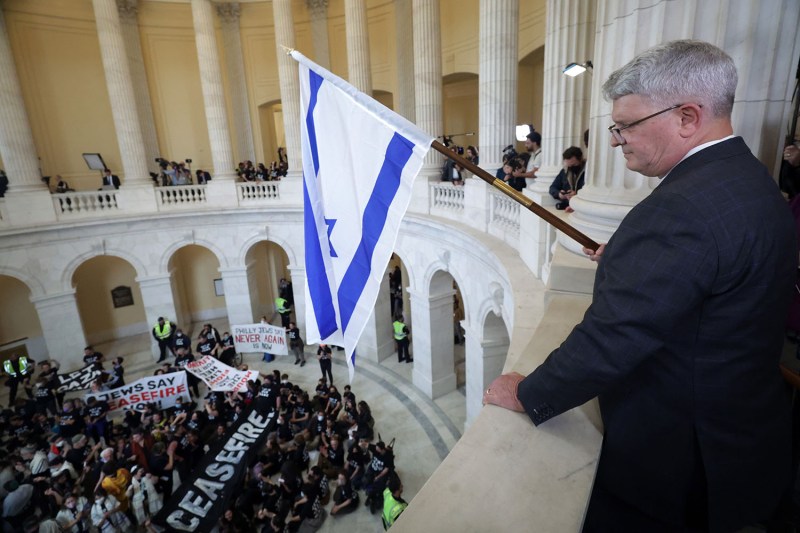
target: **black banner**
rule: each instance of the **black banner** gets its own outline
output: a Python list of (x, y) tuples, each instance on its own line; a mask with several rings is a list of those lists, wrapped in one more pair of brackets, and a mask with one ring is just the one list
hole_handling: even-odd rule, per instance
[(92, 382), (101, 376), (102, 372), (95, 363), (78, 370), (65, 374), (58, 374), (59, 385), (57, 389), (58, 393), (90, 389)]
[(249, 410), (242, 414), (234, 425), (228, 429), (226, 440), (210, 449), (192, 473), (193, 477), (185, 480), (155, 517), (152, 522), (168, 531), (173, 532), (188, 531), (206, 533), (213, 529), (233, 498), (241, 491), (246, 471), (264, 444), (268, 435), (276, 427), (276, 414), (267, 398), (256, 397)]

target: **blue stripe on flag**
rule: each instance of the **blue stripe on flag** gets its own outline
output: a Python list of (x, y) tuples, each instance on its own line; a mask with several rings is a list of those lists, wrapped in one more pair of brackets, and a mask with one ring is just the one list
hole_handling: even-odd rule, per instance
[[(304, 175), (304, 228), (306, 272), (309, 289), (309, 293), (317, 324), (317, 328), (322, 339), (326, 338), (338, 329), (333, 301), (322, 252), (323, 248), (320, 235), (317, 230), (316, 218), (312, 208), (308, 191), (308, 183)], [(317, 101), (317, 95), (324, 79), (309, 69), (310, 100), (306, 118), (307, 133), (315, 169), (315, 175), (312, 179), (315, 186), (319, 169), (319, 160), (313, 115)], [(325, 250), (329, 249), (327, 234), (325, 236)], [(318, 191), (318, 197), (322, 192)]]
[(315, 173), (315, 178), (317, 178), (319, 173), (319, 157), (313, 113), (317, 103), (318, 92), (323, 82), (323, 78), (315, 72), (309, 69), (309, 76), (310, 94), (308, 110), (306, 118), (306, 124), (310, 147)]
[(395, 132), (387, 147), (385, 159), (362, 217), (362, 236), (352, 260), (340, 284), (338, 292), (339, 307), (343, 331), (346, 331), (349, 321), (370, 274), (372, 258), (375, 247), (383, 231), (389, 210), (400, 185), (402, 172), (413, 152), (414, 144), (400, 134)]

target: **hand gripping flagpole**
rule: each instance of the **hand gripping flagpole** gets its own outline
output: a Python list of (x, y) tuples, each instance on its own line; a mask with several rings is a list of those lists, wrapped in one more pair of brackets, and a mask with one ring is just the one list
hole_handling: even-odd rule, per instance
[(594, 251), (598, 250), (599, 244), (545, 208), (511, 187), (507, 183), (484, 170), (462, 156), (452, 151), (435, 139), (431, 147), (447, 157), (453, 160), (461, 166), (519, 203), (533, 213), (583, 246)]
[[(505, 182), (487, 172), (462, 156), (450, 150), (438, 141), (434, 140), (430, 147), (456, 162), (461, 166), (519, 203), (537, 216), (586, 248), (595, 251), (599, 248), (599, 244), (542, 206), (534, 202), (529, 198), (512, 188)], [(281, 45), (285, 52), (290, 55), (295, 49)]]

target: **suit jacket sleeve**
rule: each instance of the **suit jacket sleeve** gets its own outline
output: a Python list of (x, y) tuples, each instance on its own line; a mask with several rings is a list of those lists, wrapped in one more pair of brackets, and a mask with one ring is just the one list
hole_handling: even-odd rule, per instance
[(713, 281), (718, 264), (717, 245), (708, 225), (699, 221), (697, 208), (681, 196), (656, 190), (650, 197), (634, 208), (607, 245), (597, 272), (594, 298), (582, 321), (559, 348), (550, 354), (545, 362), (520, 383), (517, 396), (535, 425), (579, 405), (603, 393), (630, 374), (638, 365), (658, 352), (670, 338), (670, 332), (692, 327), (695, 314)]

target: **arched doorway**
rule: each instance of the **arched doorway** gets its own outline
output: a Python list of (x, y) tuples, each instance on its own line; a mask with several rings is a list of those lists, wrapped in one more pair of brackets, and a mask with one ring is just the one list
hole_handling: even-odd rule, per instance
[(286, 147), (282, 108), (281, 100), (274, 100), (260, 105), (258, 109), (259, 115), (259, 122), (261, 137), (261, 147), (263, 155), (262, 161), (268, 168), (273, 160), (277, 162), (278, 158), (277, 151), (279, 147)]
[(11, 276), (0, 275), (0, 292), (3, 296), (0, 300), (0, 356), (4, 361), (8, 352), (12, 350), (19, 351), (22, 346), (28, 356), (38, 361), (48, 359), (48, 352), (38, 314), (35, 307), (30, 301), (31, 290), (25, 283)]
[(493, 380), (501, 374), (506, 360), (510, 344), (508, 330), (503, 317), (490, 310), (486, 316), (479, 330), (472, 335), (467, 335), (465, 342), (467, 376), (466, 390), (467, 402), (467, 413), (466, 426), (470, 424), (478, 414), (482, 407), (483, 392)]
[(76, 291), (75, 296), (85, 337), (89, 344), (98, 344), (148, 331), (142, 296), (136, 279), (137, 273), (134, 267), (126, 260), (113, 256), (96, 256), (80, 264), (72, 275), (72, 282)]
[(221, 276), (219, 271), (220, 263), (216, 255), (206, 247), (191, 244), (180, 248), (170, 258), (169, 263), (177, 323), (185, 332), (193, 331), (191, 324), (200, 323), (227, 318), (226, 304)]
[(458, 72), (443, 77), (443, 95), (444, 129), (441, 133), (451, 138), (452, 142), (461, 147), (465, 148), (470, 145), (479, 146), (479, 99), (478, 76), (472, 73)]
[[(261, 241), (254, 244), (247, 252), (245, 258), (247, 266), (247, 275), (254, 321), (265, 315), (269, 321), (274, 313), (274, 301), (279, 296), (281, 282), (291, 283), (291, 276), (288, 268), (289, 260), (287, 253), (280, 245), (270, 241)], [(295, 302), (291, 301), (292, 308)]]

